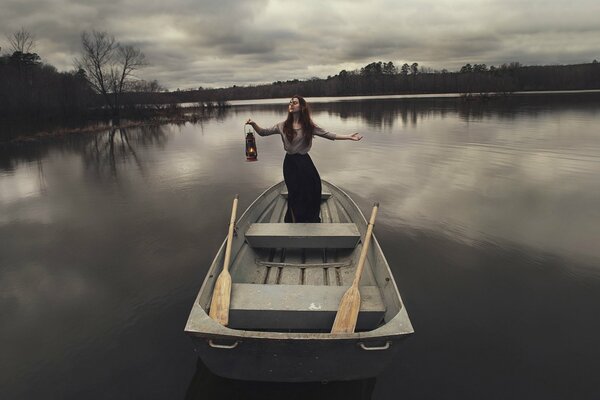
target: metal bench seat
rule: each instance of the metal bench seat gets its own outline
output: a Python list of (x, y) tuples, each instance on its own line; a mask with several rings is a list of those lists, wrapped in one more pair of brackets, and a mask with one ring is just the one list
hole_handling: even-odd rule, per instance
[[(329, 199), (332, 195), (330, 192), (322, 192), (321, 195), (321, 200), (325, 200)], [(281, 193), (281, 197), (282, 196), (286, 199), (288, 198), (289, 194), (287, 191), (285, 191)]]
[(288, 223), (255, 223), (250, 225), (245, 235), (246, 240), (251, 247), (258, 248), (354, 248), (358, 243), (360, 236), (358, 229), (354, 223), (298, 223), (294, 224)]
[[(233, 284), (232, 290), (229, 319), (229, 327), (234, 329), (257, 330), (288, 330), (301, 329), (309, 331), (327, 331), (331, 329), (341, 298), (348, 288), (343, 286), (285, 285), (255, 284)], [(379, 290), (376, 286), (360, 286), (361, 298), (361, 305), (356, 330), (371, 330), (376, 328), (384, 318), (385, 308)]]

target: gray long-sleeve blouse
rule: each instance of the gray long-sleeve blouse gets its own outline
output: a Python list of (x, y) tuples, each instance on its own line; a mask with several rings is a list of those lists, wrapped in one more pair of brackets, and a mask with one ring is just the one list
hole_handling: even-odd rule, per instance
[[(281, 136), (286, 153), (291, 154), (305, 154), (309, 152), (311, 145), (306, 146), (303, 141), (304, 134), (302, 129), (295, 129), (296, 134), (291, 143), (283, 131), (284, 122), (280, 122), (272, 127), (258, 130), (257, 133), (261, 136), (267, 136), (277, 134)], [(314, 127), (314, 135), (322, 137), (331, 140), (335, 140), (337, 135), (333, 133), (326, 131), (318, 127)]]

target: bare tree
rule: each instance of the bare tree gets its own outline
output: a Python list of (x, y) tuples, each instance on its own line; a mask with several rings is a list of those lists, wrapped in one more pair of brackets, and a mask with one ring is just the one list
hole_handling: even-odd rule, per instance
[(77, 68), (83, 70), (90, 85), (96, 92), (102, 95), (107, 105), (112, 111), (114, 116), (118, 118), (122, 95), (136, 79), (133, 72), (146, 65), (145, 56), (140, 50), (130, 45), (122, 45), (116, 41), (114, 37), (105, 32), (92, 31), (91, 33), (84, 31), (81, 36), (83, 52), (81, 58), (74, 59)]
[(15, 32), (10, 36), (7, 36), (13, 53), (18, 52), (25, 54), (30, 53), (35, 49), (35, 39), (34, 35), (29, 32), (22, 27), (19, 31)]

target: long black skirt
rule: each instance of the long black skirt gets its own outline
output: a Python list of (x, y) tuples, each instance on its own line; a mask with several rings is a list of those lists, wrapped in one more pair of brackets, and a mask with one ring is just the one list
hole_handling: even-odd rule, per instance
[(321, 180), (317, 170), (308, 154), (286, 154), (283, 165), (284, 178), (288, 191), (288, 207), (285, 216), (285, 223), (317, 223), (321, 222), (319, 215), (320, 211), (321, 195)]

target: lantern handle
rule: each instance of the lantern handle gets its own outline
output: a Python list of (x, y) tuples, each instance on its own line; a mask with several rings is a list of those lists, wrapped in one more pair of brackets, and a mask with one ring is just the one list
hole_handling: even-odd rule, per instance
[[(247, 133), (251, 133), (253, 133), (251, 129), (252, 129), (250, 124), (249, 126), (249, 124), (244, 124), (243, 127), (244, 137), (246, 137)], [(249, 129), (248, 132), (246, 132), (245, 128), (246, 126), (247, 125), (248, 125)]]

